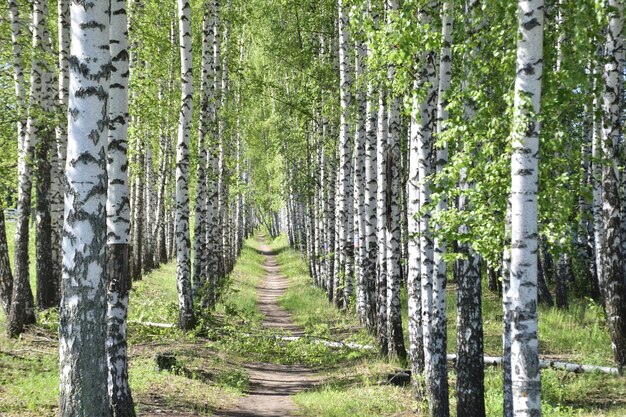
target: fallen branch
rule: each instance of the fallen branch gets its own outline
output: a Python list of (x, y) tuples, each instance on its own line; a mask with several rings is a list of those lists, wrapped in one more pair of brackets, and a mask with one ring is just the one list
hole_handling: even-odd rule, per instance
[[(619, 375), (620, 373), (618, 368), (602, 366), (578, 364), (569, 362), (540, 359), (539, 365), (541, 369), (548, 369), (548, 368), (565, 370), (565, 371), (577, 373), (590, 372), (599, 372), (614, 375)], [(502, 366), (502, 357), (484, 356), (484, 362), (485, 366)], [(447, 354), (447, 361), (456, 362), (456, 354)]]
[(129, 321), (129, 323), (137, 324), (149, 327), (168, 328), (174, 328), (175, 326), (174, 324), (168, 323), (147, 322), (137, 321)]
[[(319, 336), (303, 335), (305, 336), (286, 336), (274, 335), (274, 338), (285, 341), (296, 341), (303, 338), (307, 339), (311, 339), (312, 343), (321, 344), (330, 347), (338, 348), (345, 347), (355, 350), (375, 350), (376, 348), (370, 345), (363, 345), (355, 343), (347, 342), (349, 343), (337, 341)], [(243, 336), (250, 337), (265, 337), (265, 334), (243, 334)]]

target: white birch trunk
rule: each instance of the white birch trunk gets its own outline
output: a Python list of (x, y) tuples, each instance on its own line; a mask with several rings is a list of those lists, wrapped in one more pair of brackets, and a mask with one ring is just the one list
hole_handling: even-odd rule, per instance
[[(418, 235), (420, 231), (420, 221), (416, 216), (420, 209), (420, 178), (419, 174), (420, 152), (418, 131), (420, 124), (419, 103), (414, 95), (412, 107), (409, 149), (409, 177), (407, 183), (408, 202), (407, 206), (408, 232), (409, 237), (408, 246), (408, 263), (407, 286), (408, 308), (409, 355), (411, 362), (411, 369), (413, 374), (420, 375), (424, 372), (424, 358), (423, 329), (421, 309), (421, 258), (420, 239)], [(414, 83), (414, 89), (418, 88), (417, 79)], [(416, 386), (418, 379), (414, 378), (413, 381)]]
[(221, 82), (219, 77), (220, 49), (218, 32), (220, 5), (219, 0), (216, 0), (209, 4), (209, 29), (207, 42), (212, 45), (212, 55), (207, 65), (207, 76), (209, 80), (209, 88), (207, 92), (207, 99), (209, 107), (209, 119), (210, 133), (207, 156), (207, 227), (206, 231), (207, 249), (207, 300), (209, 307), (215, 303), (216, 288), (221, 271), (220, 265), (221, 243), (221, 238), (219, 214), (219, 189), (218, 130), (217, 113), (218, 109), (217, 96)]
[[(445, 331), (440, 328), (445, 321), (440, 315), (441, 297), (441, 284), (437, 283), (434, 274), (434, 253), (432, 233), (430, 221), (432, 213), (424, 209), (420, 221), (420, 265), (424, 355), (426, 388), (431, 416), (449, 416), (447, 369), (446, 364), (445, 340), (441, 339)], [(420, 206), (424, 207), (430, 204), (431, 185), (429, 177), (432, 172), (432, 164), (437, 95), (436, 53), (431, 50), (422, 53), (418, 62), (417, 79), (417, 88), (426, 90), (425, 95), (421, 102), (416, 103), (418, 108), (416, 112), (420, 118), (416, 128), (418, 155), (418, 174), (420, 181)], [(418, 16), (423, 24), (431, 24), (432, 18), (426, 9)], [(433, 3), (429, 3), (431, 10), (436, 10)]]
[(133, 401), (128, 380), (127, 346), (126, 323), (128, 309), (129, 291), (131, 283), (129, 270), (130, 228), (130, 203), (127, 167), (128, 76), (129, 72), (126, 0), (114, 0), (111, 4), (110, 35), (111, 71), (111, 80), (108, 102), (109, 125), (107, 155), (107, 172), (108, 180), (106, 209), (107, 219), (107, 277), (108, 281), (107, 304), (107, 337), (106, 342), (109, 401), (113, 417), (131, 417), (135, 415)]
[[(52, 234), (52, 276), (60, 283), (62, 272), (61, 236), (63, 227), (63, 198), (65, 191), (65, 184), (62, 179), (64, 174), (66, 158), (67, 134), (67, 123), (64, 117), (56, 127), (56, 146), (52, 153), (56, 154), (57, 174), (52, 174), (53, 187), (59, 197), (53, 196), (51, 200)], [(58, 60), (59, 72), (58, 76), (57, 103), (61, 115), (67, 115), (68, 107), (69, 72), (70, 27), (69, 0), (59, 0), (57, 5), (58, 31)]]
[(511, 374), (513, 401), (513, 415), (518, 416), (539, 416), (541, 412), (541, 390), (538, 354), (537, 323), (537, 257), (538, 241), (537, 228), (538, 158), (540, 125), (538, 121), (541, 99), (541, 83), (543, 71), (543, 30), (544, 8), (543, 0), (523, 0), (518, 2), (517, 75), (515, 85), (513, 140), (513, 153), (511, 161), (512, 185), (511, 190), (511, 280), (509, 289), (511, 328)]
[(106, 275), (105, 271), (107, 175), (106, 171), (107, 117), (107, 102), (111, 59), (109, 51), (109, 2), (97, 2), (88, 4), (71, 3), (71, 29), (72, 37), (70, 57), (69, 118), (66, 174), (67, 188), (65, 199), (63, 242), (63, 266), (62, 295), (59, 332), (60, 402), (60, 416), (65, 417), (109, 417), (105, 344), (106, 324)]
[[(405, 361), (407, 355), (405, 347), (402, 326), (400, 299), (400, 290), (401, 272), (400, 259), (401, 255), (400, 240), (400, 167), (401, 163), (400, 148), (400, 110), (401, 102), (399, 97), (392, 93), (389, 98), (387, 151), (386, 182), (385, 198), (387, 222), (386, 246), (387, 250), (385, 262), (387, 267), (387, 333), (388, 351), (390, 355), (397, 356), (401, 361)], [(386, 5), (388, 22), (391, 23), (392, 16), (399, 8), (398, 0), (388, 0)], [(394, 65), (390, 65), (388, 69), (388, 80), (392, 81), (395, 76), (396, 69)]]
[(209, 130), (209, 108), (210, 88), (209, 84), (214, 82), (209, 76), (209, 67), (211, 63), (213, 52), (212, 23), (209, 2), (206, 3), (203, 17), (200, 92), (199, 127), (198, 138), (197, 173), (197, 181), (195, 201), (193, 281), (193, 293), (202, 299), (204, 305), (206, 300), (207, 262), (208, 253), (207, 230), (208, 224), (207, 211), (209, 202), (207, 200), (208, 183), (207, 174), (207, 137)]
[(179, 115), (176, 163), (176, 262), (179, 314), (178, 325), (180, 329), (189, 330), (195, 325), (192, 296), (191, 279), (190, 239), (189, 232), (189, 193), (188, 189), (189, 165), (189, 140), (191, 124), (193, 97), (192, 50), (191, 38), (190, 5), (189, 0), (178, 0), (179, 26), (179, 36), (181, 59), (181, 81), (182, 85), (180, 114)]
[[(31, 207), (32, 179), (32, 163), (34, 156), (35, 138), (32, 132), (32, 123), (27, 113), (25, 85), (21, 55), (22, 51), (20, 21), (17, 1), (8, 1), (11, 22), (13, 65), (13, 72), (17, 104), (19, 108), (18, 135), (18, 185), (17, 207), (18, 213), (16, 221), (14, 274), (11, 303), (11, 307), (7, 319), (7, 333), (9, 337), (17, 337), (23, 332), (24, 326), (35, 322), (34, 301), (29, 281), (29, 226)], [(31, 90), (29, 99), (31, 103), (38, 101), (41, 84), (37, 87), (35, 82), (36, 68), (32, 68), (31, 73)], [(33, 41), (37, 40), (37, 31), (33, 32)]]
[(351, 180), (350, 134), (349, 111), (351, 104), (351, 91), (352, 82), (350, 74), (349, 56), (350, 40), (348, 31), (349, 23), (348, 13), (343, 4), (343, 0), (338, 0), (339, 46), (340, 102), (341, 113), (340, 118), (339, 151), (339, 187), (337, 211), (340, 218), (338, 222), (339, 228), (339, 270), (335, 272), (344, 288), (336, 288), (337, 295), (335, 302), (340, 307), (347, 306), (352, 289), (352, 269), (353, 239), (350, 232), (352, 221), (350, 214), (352, 205)]
[(377, 301), (376, 292), (376, 266), (378, 249), (377, 244), (377, 159), (377, 123), (376, 102), (377, 98), (374, 89), (374, 82), (369, 80), (367, 90), (366, 113), (365, 161), (364, 165), (365, 197), (364, 197), (366, 252), (363, 259), (363, 282), (365, 294), (365, 315), (367, 328), (372, 332), (376, 331), (377, 310), (376, 305)]
[[(356, 100), (357, 107), (356, 114), (354, 149), (353, 155), (354, 159), (354, 185), (353, 190), (355, 243), (357, 244), (355, 252), (355, 261), (356, 269), (355, 273), (356, 291), (356, 310), (362, 324), (367, 323), (366, 308), (367, 300), (365, 286), (365, 277), (367, 272), (366, 243), (365, 200), (365, 176), (364, 172), (365, 162), (365, 139), (366, 131), (364, 122), (367, 116), (366, 107), (366, 98), (361, 87), (357, 87)], [(365, 46), (361, 41), (357, 41), (355, 47), (355, 80), (357, 84), (362, 82), (365, 71), (366, 50)]]
[(376, 289), (377, 299), (376, 303), (377, 309), (377, 321), (378, 337), (382, 355), (388, 355), (387, 284), (387, 276), (386, 253), (387, 245), (386, 241), (387, 227), (386, 185), (387, 181), (387, 138), (388, 130), (386, 105), (387, 93), (384, 88), (380, 89), (378, 112), (377, 139), (377, 182), (380, 186), (377, 187), (376, 201), (377, 201), (376, 211), (377, 259), (377, 274)]
[(626, 291), (625, 287), (621, 229), (622, 223), (620, 202), (620, 166), (623, 162), (619, 150), (621, 139), (621, 125), (623, 93), (624, 45), (623, 33), (623, 2), (618, 0), (606, 0), (609, 22), (606, 30), (603, 103), (603, 124), (602, 147), (603, 155), (602, 178), (602, 220), (604, 228), (601, 257), (602, 269), (602, 291), (604, 296), (607, 321), (612, 341), (612, 348), (616, 363), (620, 368), (626, 366)]

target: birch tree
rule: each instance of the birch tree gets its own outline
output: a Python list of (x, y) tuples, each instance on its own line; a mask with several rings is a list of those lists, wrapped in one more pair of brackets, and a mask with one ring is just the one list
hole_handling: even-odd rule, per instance
[(544, 9), (543, 0), (520, 0), (518, 4), (517, 72), (515, 87), (513, 137), (513, 152), (511, 160), (511, 243), (510, 286), (508, 293), (510, 304), (509, 316), (505, 318), (510, 324), (513, 416), (541, 416), (541, 391), (538, 352), (537, 325), (537, 226), (538, 160), (540, 125), (538, 119), (541, 101), (541, 83), (543, 72), (543, 31)]
[[(364, 257), (363, 276), (365, 296), (365, 318), (367, 327), (374, 332), (376, 328), (376, 276), (377, 246), (376, 223), (377, 219), (376, 215), (377, 207), (376, 203), (377, 193), (377, 119), (375, 85), (370, 76), (367, 84), (365, 134), (365, 149), (364, 174), (365, 188), (364, 207), (365, 215), (366, 251)], [(368, 1), (368, 13), (374, 25), (376, 25), (378, 18), (376, 9), (372, 7), (371, 1)], [(368, 35), (366, 51), (369, 58), (372, 54), (371, 47), (372, 35)]]
[(188, 188), (189, 172), (189, 142), (193, 97), (192, 51), (191, 36), (191, 17), (189, 0), (178, 0), (179, 26), (179, 36), (181, 59), (181, 81), (182, 85), (181, 98), (181, 104), (179, 116), (176, 161), (176, 262), (179, 309), (178, 327), (187, 331), (195, 325), (192, 297), (189, 222), (189, 192)]
[(106, 222), (107, 177), (106, 168), (107, 120), (107, 103), (111, 65), (109, 49), (109, 2), (71, 3), (71, 34), (68, 143), (67, 150), (65, 209), (63, 240), (63, 269), (61, 309), (59, 330), (60, 416), (109, 417), (105, 344), (106, 324), (106, 268), (105, 255), (107, 227)]
[[(401, 255), (400, 240), (400, 167), (401, 162), (400, 147), (400, 109), (401, 105), (400, 98), (395, 94), (389, 94), (387, 150), (386, 156), (387, 162), (387, 178), (385, 195), (387, 211), (387, 228), (386, 239), (387, 255), (385, 261), (387, 269), (387, 309), (389, 353), (397, 356), (400, 360), (405, 361), (407, 356), (402, 328), (400, 301), (400, 292), (401, 270), (400, 259)], [(395, 18), (395, 13), (399, 8), (398, 0), (388, 0), (386, 5), (388, 24)], [(390, 82), (394, 80), (396, 69), (394, 65), (389, 65), (387, 77)]]
[(128, 379), (126, 323), (131, 282), (130, 271), (130, 201), (128, 179), (127, 140), (129, 63), (128, 58), (128, 39), (126, 5), (126, 0), (114, 0), (111, 4), (110, 32), (111, 73), (108, 106), (109, 123), (107, 157), (107, 166), (108, 182), (106, 208), (107, 223), (106, 272), (108, 281), (107, 302), (107, 329), (106, 346), (108, 377), (108, 391), (111, 413), (115, 417), (135, 417), (134, 406)]
[[(435, 276), (433, 239), (431, 219), (432, 214), (427, 207), (431, 200), (431, 181), (429, 177), (433, 170), (432, 159), (436, 113), (437, 89), (436, 53), (432, 49), (420, 53), (416, 78), (416, 88), (425, 90), (423, 98), (415, 102), (416, 107), (415, 111), (419, 118), (416, 128), (418, 155), (419, 194), (420, 205), (423, 209), (420, 220), (420, 243), (421, 309), (422, 316), (426, 389), (428, 396), (431, 416), (449, 416), (449, 409), (446, 352), (445, 307), (445, 291), (439, 275)], [(418, 16), (419, 23), (427, 27), (433, 23), (432, 12), (436, 10), (435, 3), (430, 2), (428, 7), (422, 10)]]
[(200, 105), (197, 162), (197, 179), (195, 205), (194, 236), (194, 247), (193, 280), (194, 294), (198, 295), (200, 290), (206, 289), (206, 261), (208, 253), (207, 248), (207, 208), (209, 203), (206, 198), (208, 189), (206, 168), (207, 162), (207, 151), (206, 147), (209, 115), (208, 110), (209, 103), (208, 98), (209, 82), (214, 81), (209, 79), (209, 61), (212, 57), (212, 42), (211, 33), (212, 29), (208, 9), (203, 16), (200, 95)]
[(340, 101), (341, 112), (340, 117), (339, 152), (339, 189), (337, 207), (339, 218), (338, 224), (339, 248), (339, 268), (335, 273), (343, 282), (345, 288), (335, 288), (335, 303), (339, 306), (347, 305), (351, 291), (352, 269), (349, 265), (352, 261), (352, 239), (349, 233), (351, 221), (350, 212), (350, 203), (352, 194), (350, 190), (351, 177), (350, 136), (349, 111), (351, 104), (351, 93), (352, 81), (350, 75), (350, 66), (348, 60), (350, 44), (350, 39), (348, 30), (349, 22), (348, 12), (343, 4), (343, 0), (338, 0), (339, 44)]
[(376, 202), (377, 202), (376, 211), (377, 260), (376, 286), (377, 328), (379, 342), (382, 354), (387, 355), (388, 351), (387, 288), (386, 242), (387, 224), (386, 187), (382, 186), (387, 183), (387, 141), (388, 127), (386, 99), (387, 95), (386, 89), (382, 87), (379, 92), (379, 97), (377, 127), (377, 157), (376, 161), (377, 165), (377, 183), (381, 185), (377, 187)]
[(601, 257), (602, 285), (608, 324), (611, 336), (613, 353), (617, 364), (621, 367), (626, 366), (626, 291), (625, 287), (621, 229), (622, 223), (620, 201), (620, 170), (621, 159), (619, 151), (621, 132), (623, 82), (622, 77), (624, 66), (623, 11), (623, 2), (616, 0), (608, 0), (606, 4), (609, 18), (604, 49), (605, 61), (604, 71), (602, 151), (604, 156), (602, 170), (602, 219), (604, 231)]
[[(16, 337), (23, 332), (24, 326), (35, 323), (34, 302), (33, 296), (29, 281), (29, 223), (30, 219), (33, 167), (35, 144), (34, 125), (31, 116), (26, 114), (26, 100), (25, 85), (21, 55), (22, 51), (20, 22), (17, 2), (9, 1), (12, 37), (12, 45), (15, 86), (16, 90), (17, 104), (20, 109), (20, 121), (18, 125), (18, 187), (17, 208), (18, 212), (16, 222), (14, 274), (11, 307), (7, 320), (7, 332), (10, 337)], [(38, 61), (33, 58), (33, 66), (30, 79), (31, 88), (29, 100), (31, 106), (40, 102), (41, 76), (37, 66)], [(43, 27), (33, 31), (33, 50), (41, 49)], [(35, 22), (41, 19), (40, 3), (33, 11), (33, 18)]]
[[(469, 242), (459, 242), (459, 250), (464, 258), (457, 261), (458, 276), (457, 281), (457, 356), (456, 366), (457, 376), (456, 390), (458, 417), (476, 417), (485, 416), (483, 340), (480, 258)], [(445, 1), (443, 11), (443, 46), (441, 54), (439, 103), (438, 108), (438, 122), (443, 123), (447, 116), (443, 94), (450, 82), (451, 50), (453, 17), (452, 12), (453, 1)], [(466, 26), (465, 35), (469, 42), (478, 42), (478, 38), (481, 34), (481, 0), (468, 0), (465, 5)], [(464, 88), (466, 90), (470, 87), (468, 83), (473, 81), (471, 63), (478, 56), (479, 48), (474, 45), (466, 55), (464, 61), (471, 61), (466, 64)], [(464, 106), (465, 120), (469, 122), (475, 116), (476, 104), (472, 99), (466, 97)], [(459, 185), (462, 191), (467, 193), (472, 187), (468, 179), (468, 166), (461, 169)], [(471, 208), (469, 197), (462, 193), (458, 199), (458, 210), (470, 212)], [(471, 232), (469, 225), (465, 224), (458, 229), (461, 236), (469, 236)], [(441, 133), (443, 129), (439, 127), (437, 132)]]

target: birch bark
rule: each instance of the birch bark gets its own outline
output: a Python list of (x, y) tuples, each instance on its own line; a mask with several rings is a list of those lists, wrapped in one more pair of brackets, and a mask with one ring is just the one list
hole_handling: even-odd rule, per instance
[(538, 352), (537, 325), (537, 259), (538, 241), (537, 226), (538, 160), (540, 125), (538, 119), (541, 101), (541, 83), (543, 71), (543, 31), (544, 9), (543, 0), (519, 0), (518, 8), (517, 75), (515, 85), (513, 139), (513, 154), (511, 160), (511, 279), (508, 294), (510, 301), (511, 376), (513, 401), (513, 415), (518, 416), (541, 416), (541, 391)]
[(69, 114), (64, 225), (63, 238), (63, 264), (62, 297), (59, 329), (60, 413), (62, 417), (109, 417), (105, 340), (106, 330), (106, 210), (107, 188), (106, 155), (108, 116), (107, 103), (111, 65), (109, 46), (109, 2), (81, 3), (74, 2), (70, 5), (72, 38), (70, 56)]
[(176, 257), (177, 284), (179, 307), (179, 315), (178, 324), (179, 328), (186, 330), (193, 328), (195, 321), (193, 307), (191, 280), (190, 240), (189, 231), (189, 193), (188, 189), (189, 169), (189, 145), (193, 97), (192, 49), (191, 36), (190, 5), (189, 0), (178, 0), (179, 26), (179, 36), (181, 59), (181, 80), (182, 86), (180, 111), (179, 115), (176, 163)]

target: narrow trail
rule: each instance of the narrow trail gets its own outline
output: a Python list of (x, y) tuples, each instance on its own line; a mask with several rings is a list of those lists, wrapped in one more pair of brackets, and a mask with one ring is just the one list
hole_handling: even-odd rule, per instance
[[(254, 416), (269, 417), (280, 417), (290, 415), (297, 409), (290, 396), (315, 385), (316, 379), (314, 371), (307, 367), (295, 365), (281, 365), (257, 362), (244, 364), (250, 378), (249, 388), (242, 399), (231, 409), (217, 411), (215, 417), (250, 417)], [(264, 316), (263, 325), (268, 328), (289, 331), (295, 336), (303, 336), (303, 329), (294, 324), (289, 313), (277, 304), (277, 300), (285, 291), (288, 284), (286, 278), (280, 275), (279, 268), (275, 255), (267, 244), (262, 243), (261, 250), (265, 257), (264, 267), (266, 272), (265, 281), (257, 287), (257, 301), (259, 310)]]

